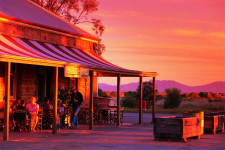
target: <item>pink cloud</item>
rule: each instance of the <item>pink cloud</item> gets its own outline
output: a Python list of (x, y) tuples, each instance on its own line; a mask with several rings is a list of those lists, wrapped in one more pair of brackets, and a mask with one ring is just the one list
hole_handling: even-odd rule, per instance
[(110, 0), (100, 0), (100, 7), (98, 13), (94, 14), (98, 17), (102, 19), (103, 23), (106, 27), (106, 30), (103, 36), (103, 42), (106, 46), (106, 51), (102, 56), (110, 61), (118, 65), (127, 68), (148, 71), (157, 71), (160, 75), (157, 79), (172, 80), (176, 80), (182, 83), (188, 83), (188, 85), (197, 85), (214, 81), (221, 80), (225, 81), (225, 70), (223, 69), (225, 65), (225, 21), (225, 1), (219, 0), (181, 0), (160, 0), (154, 1), (144, 0), (140, 1), (136, 0), (124, 0), (120, 1)]

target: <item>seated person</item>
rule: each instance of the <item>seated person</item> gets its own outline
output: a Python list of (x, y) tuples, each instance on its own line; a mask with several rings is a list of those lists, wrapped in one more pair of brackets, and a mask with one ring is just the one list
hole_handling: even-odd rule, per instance
[(57, 109), (58, 115), (60, 119), (60, 125), (61, 129), (65, 124), (64, 123), (65, 114), (64, 116), (64, 107), (62, 103), (62, 100), (59, 99), (58, 101), (58, 105)]
[(49, 99), (47, 98), (44, 99), (45, 101), (42, 105), (43, 110), (48, 110), (53, 108), (53, 106), (49, 103)]
[(43, 112), (43, 128), (48, 129), (50, 129), (52, 126), (53, 111), (52, 108), (53, 110), (53, 105), (50, 104), (50, 99), (48, 98), (44, 98), (45, 102), (42, 104)]
[(18, 109), (25, 109), (25, 105), (24, 100), (23, 100), (19, 97), (18, 97), (16, 102), (13, 104), (12, 108), (13, 110)]
[(37, 125), (38, 117), (39, 106), (40, 105), (36, 104), (36, 99), (37, 101), (36, 97), (31, 97), (29, 105), (28, 103), (27, 106), (28, 113), (30, 116), (31, 121), (30, 122), (30, 129), (31, 131), (35, 131), (36, 123)]
[(11, 113), (14, 115), (12, 116), (14, 120), (24, 120), (26, 116), (25, 109), (24, 112), (25, 113), (21, 112), (15, 112), (13, 111), (27, 108), (25, 106), (24, 100), (23, 100), (19, 97), (18, 97), (15, 103), (11, 106), (12, 112), (13, 112), (15, 113)]

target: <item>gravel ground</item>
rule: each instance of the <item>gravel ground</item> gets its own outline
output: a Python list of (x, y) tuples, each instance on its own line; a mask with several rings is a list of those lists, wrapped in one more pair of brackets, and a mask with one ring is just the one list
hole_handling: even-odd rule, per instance
[[(74, 149), (83, 149), (87, 150), (92, 149), (102, 150), (109, 149), (128, 150), (139, 149), (143, 150), (146, 149), (172, 149), (170, 150), (179, 149), (205, 149), (225, 149), (225, 133), (219, 133), (215, 135), (210, 134), (206, 134), (202, 135), (200, 140), (194, 139), (188, 139), (188, 143), (179, 142), (159, 141), (154, 141), (153, 130), (152, 124), (150, 124), (151, 120), (151, 114), (144, 114), (143, 118), (145, 124), (141, 125), (137, 124), (138, 118), (138, 113), (124, 113), (124, 123), (121, 127), (117, 127), (114, 125), (107, 125), (101, 126), (95, 125), (93, 130), (88, 130), (88, 126), (82, 125), (77, 129), (64, 129), (60, 130), (57, 134), (53, 135), (50, 130), (44, 130), (41, 132), (31, 132), (27, 133), (21, 132), (10, 132), (10, 137), (9, 141), (2, 141), (2, 138), (0, 140), (0, 150), (4, 149), (17, 150), (21, 149), (28, 150), (35, 149), (33, 150), (46, 149), (52, 149), (56, 150), (67, 149), (67, 150)], [(0, 132), (0, 137), (2, 137), (2, 131)], [(156, 116), (169, 116), (167, 115), (161, 115)]]

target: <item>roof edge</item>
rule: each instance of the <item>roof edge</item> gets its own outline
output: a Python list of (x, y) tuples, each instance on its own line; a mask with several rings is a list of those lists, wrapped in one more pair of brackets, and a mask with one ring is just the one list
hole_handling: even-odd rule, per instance
[(36, 23), (29, 21), (17, 18), (12, 17), (7, 15), (1, 14), (0, 15), (0, 20), (1, 18), (13, 21), (22, 23), (35, 26), (51, 30), (64, 33), (69, 34), (74, 36), (83, 37), (87, 39), (99, 41), (101, 41), (101, 39), (87, 36), (80, 34), (76, 34), (76, 33), (61, 29), (45, 25)]

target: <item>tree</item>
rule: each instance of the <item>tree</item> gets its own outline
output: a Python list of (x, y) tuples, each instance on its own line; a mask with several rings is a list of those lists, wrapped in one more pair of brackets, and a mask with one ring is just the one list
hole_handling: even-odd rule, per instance
[(199, 93), (194, 92), (190, 93), (190, 95), (192, 98), (196, 98), (200, 96), (197, 94)]
[(137, 94), (138, 93), (131, 91), (127, 91), (129, 92), (125, 92), (125, 96), (128, 97), (138, 97), (136, 96)]
[(164, 104), (164, 108), (174, 108), (179, 106), (181, 102), (181, 91), (179, 89), (175, 88), (169, 89), (170, 88), (166, 89), (165, 90), (166, 94), (167, 92), (167, 96), (166, 96)]
[(121, 102), (122, 104), (122, 106), (131, 108), (135, 108), (137, 105), (137, 93), (136, 92), (128, 91), (129, 92), (125, 92), (125, 97), (123, 97)]
[[(103, 33), (105, 29), (105, 28), (100, 19), (93, 18), (89, 18), (89, 14), (90, 14), (97, 11), (98, 10), (98, 6), (99, 4), (97, 0), (30, 0), (32, 1), (44, 8), (67, 20), (72, 23), (76, 25), (76, 24), (85, 23), (90, 23), (93, 25), (92, 29), (97, 37), (99, 38)], [(105, 47), (100, 41), (96, 48), (95, 46), (94, 52), (99, 55), (100, 55), (105, 51)]]
[(99, 88), (98, 91), (98, 96), (103, 97), (107, 97), (107, 95), (103, 90)]
[[(143, 82), (143, 100), (146, 100), (147, 104), (147, 108), (148, 108), (152, 105), (151, 104), (153, 97), (153, 86), (152, 82), (148, 81), (147, 82)], [(140, 86), (138, 86), (137, 91), (137, 95), (139, 100), (140, 90)]]
[(208, 92), (200, 92), (199, 95), (200, 97), (204, 98), (208, 97)]
[(63, 104), (68, 104), (70, 100), (71, 96), (71, 94), (70, 96), (72, 88), (68, 88), (60, 87), (62, 88), (58, 88), (58, 97), (61, 101), (62, 99)]

